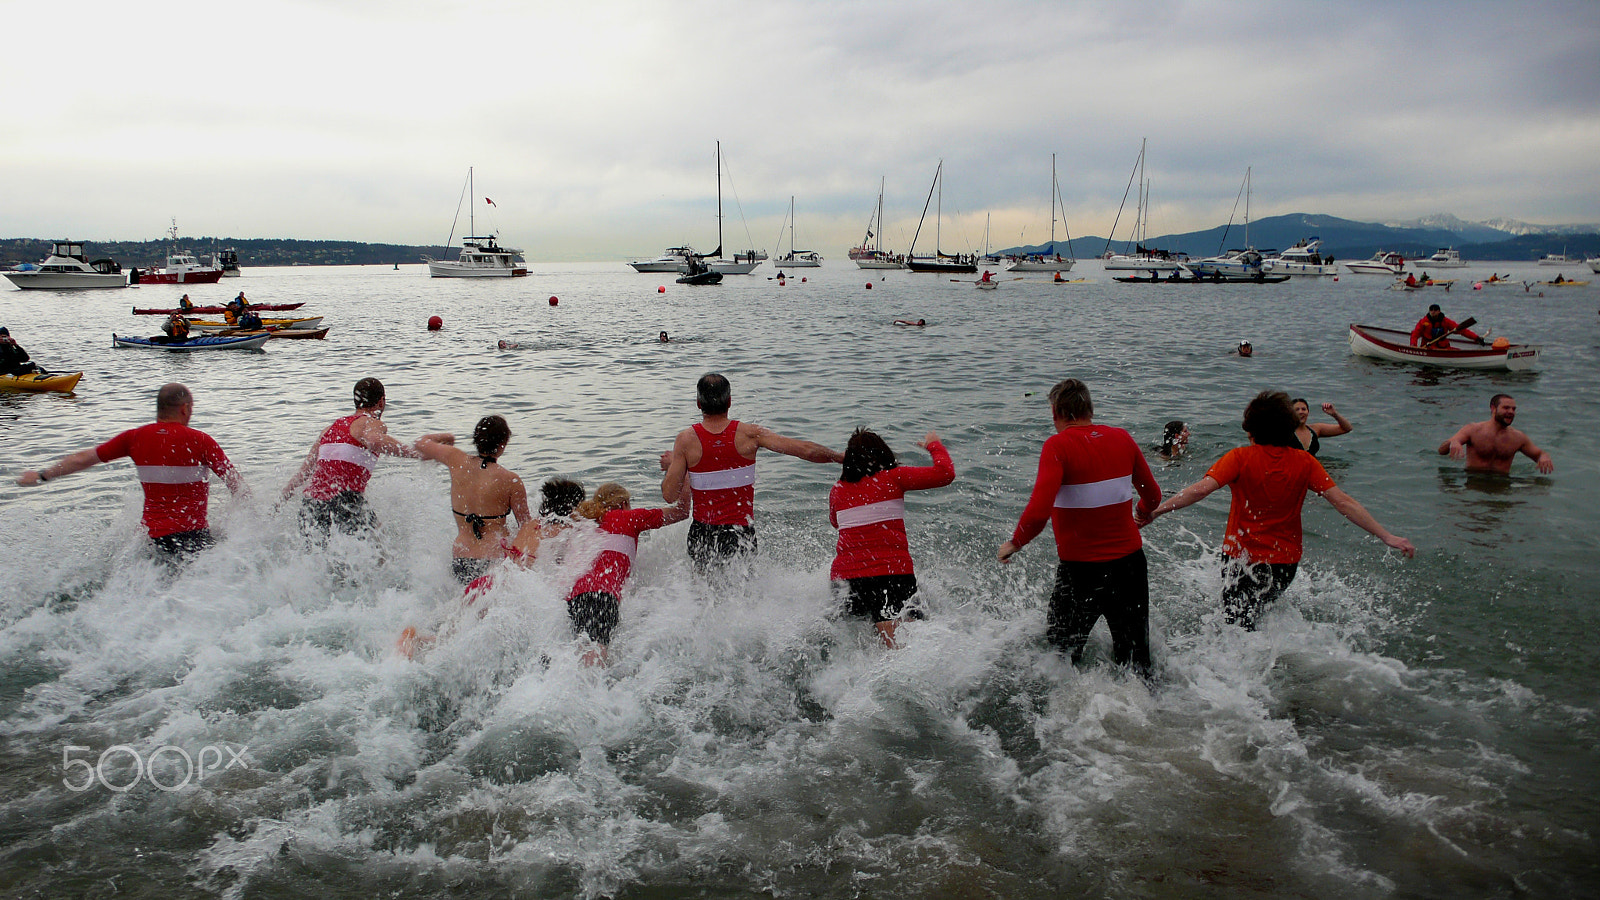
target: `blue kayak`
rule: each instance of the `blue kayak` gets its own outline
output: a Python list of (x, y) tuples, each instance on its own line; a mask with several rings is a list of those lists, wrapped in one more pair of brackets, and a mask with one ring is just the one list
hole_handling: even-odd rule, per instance
[(144, 337), (120, 336), (113, 333), (114, 347), (130, 347), (176, 351), (194, 351), (228, 349), (251, 350), (259, 349), (271, 338), (271, 334), (259, 334), (236, 336), (209, 335), (192, 337), (184, 340), (173, 340), (164, 336)]

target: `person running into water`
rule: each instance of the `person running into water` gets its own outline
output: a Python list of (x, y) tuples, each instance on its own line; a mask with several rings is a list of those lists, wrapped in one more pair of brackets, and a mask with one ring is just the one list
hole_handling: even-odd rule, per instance
[(417, 442), (416, 449), (422, 457), (447, 465), (451, 480), (451, 509), (457, 520), (458, 532), (452, 547), (452, 573), (464, 585), (485, 574), (493, 562), (504, 557), (512, 539), (508, 518), (513, 517), (521, 525), (532, 521), (524, 485), (519, 476), (497, 463), (509, 442), (511, 432), (503, 416), (491, 415), (482, 418), (476, 425), (472, 439), (478, 454), (472, 455), (449, 444), (437, 443), (424, 439)]
[[(422, 459), (416, 444), (406, 445), (389, 435), (381, 419), (387, 403), (384, 385), (374, 377), (361, 378), (353, 388), (355, 413), (338, 419), (325, 429), (312, 446), (299, 470), (281, 491), (286, 501), (304, 484), (300, 521), (304, 532), (325, 541), (334, 529), (351, 535), (377, 526), (377, 518), (366, 501), (365, 490), (380, 456)], [(437, 444), (454, 444), (454, 435), (434, 432), (421, 438)]]
[(1432, 304), (1425, 315), (1415, 325), (1410, 335), (1410, 346), (1430, 347), (1447, 344), (1446, 338), (1454, 333), (1480, 344), (1485, 343), (1480, 336), (1471, 330), (1462, 328), (1453, 320), (1446, 317), (1438, 304)]
[[(576, 509), (586, 498), (586, 491), (581, 483), (564, 477), (554, 477), (546, 481), (540, 488), (541, 500), (538, 510), (538, 517), (520, 526), (516, 537), (508, 554), (524, 565), (531, 564), (543, 544), (570, 529)], [(559, 548), (555, 554), (559, 558), (563, 548)]]
[(1151, 510), (1162, 499), (1160, 488), (1135, 440), (1125, 430), (1093, 422), (1093, 402), (1085, 383), (1069, 378), (1052, 387), (1050, 398), (1055, 433), (1042, 447), (1035, 486), (1010, 540), (1000, 546), (997, 559), (1004, 564), (1049, 524), (1053, 527), (1059, 563), (1047, 618), (1047, 640), (1079, 664), (1085, 643), (1095, 623), (1104, 616), (1112, 636), (1114, 663), (1132, 666), (1139, 675), (1148, 676), (1151, 665), (1148, 636), (1148, 582), (1147, 563), (1132, 506), (1136, 498), (1140, 512)]
[(1515, 457), (1519, 452), (1533, 459), (1540, 474), (1552, 474), (1554, 470), (1553, 460), (1548, 453), (1536, 446), (1526, 434), (1512, 426), (1517, 410), (1516, 402), (1509, 394), (1494, 394), (1489, 401), (1491, 416), (1488, 420), (1467, 425), (1438, 447), (1438, 454), (1466, 460), (1466, 471), (1474, 473), (1508, 475)]
[(1316, 492), (1352, 522), (1409, 558), (1416, 553), (1410, 541), (1390, 533), (1358, 502), (1336, 486), (1318, 461), (1304, 450), (1295, 433), (1298, 420), (1285, 393), (1265, 391), (1258, 395), (1245, 409), (1242, 426), (1251, 439), (1251, 445), (1230, 450), (1201, 479), (1173, 495), (1140, 520), (1143, 525), (1167, 513), (1194, 504), (1224, 485), (1230, 485), (1232, 496), (1223, 545), (1223, 610), (1227, 621), (1253, 631), (1262, 612), (1292, 583), (1302, 556), (1301, 512), (1307, 490)]
[(155, 547), (166, 560), (174, 562), (215, 544), (206, 520), (209, 494), (207, 470), (219, 477), (236, 496), (249, 494), (243, 479), (215, 440), (205, 433), (189, 427), (194, 408), (192, 394), (183, 384), (169, 383), (158, 390), (155, 422), (121, 433), (95, 448), (80, 450), (41, 470), (23, 472), (16, 482), (21, 486), (32, 486), (84, 470), (100, 463), (127, 457), (133, 461), (145, 496), (142, 522)]
[(861, 427), (850, 436), (844, 456), (842, 475), (829, 494), (829, 521), (839, 532), (830, 578), (840, 589), (848, 615), (872, 621), (886, 648), (897, 649), (896, 628), (900, 622), (923, 619), (922, 611), (905, 605), (918, 591), (904, 522), (906, 491), (946, 487), (956, 478), (952, 460), (936, 434), (930, 431), (919, 445), (930, 453), (934, 465), (924, 467), (902, 466), (880, 435)]
[(723, 375), (709, 372), (697, 382), (697, 404), (702, 413), (702, 422), (680, 432), (671, 451), (661, 455), (661, 466), (665, 473), (660, 487), (664, 501), (676, 502), (687, 486), (694, 488), (693, 521), (689, 529), (688, 552), (697, 570), (703, 573), (728, 562), (742, 553), (753, 553), (757, 547), (753, 508), (756, 455), (761, 448), (817, 463), (842, 463), (843, 455), (817, 443), (784, 437), (764, 427), (729, 419), (732, 387)]
[(619, 484), (608, 482), (598, 487), (591, 498), (578, 505), (575, 513), (580, 517), (596, 521), (600, 535), (600, 552), (587, 572), (578, 578), (567, 598), (569, 616), (578, 635), (592, 643), (581, 652), (582, 663), (592, 666), (606, 664), (612, 633), (619, 620), (620, 596), (630, 572), (637, 549), (638, 536), (643, 532), (671, 525), (688, 517), (693, 489), (684, 489), (673, 507), (633, 510), (629, 492)]
[(1323, 423), (1308, 423), (1310, 404), (1303, 398), (1296, 398), (1290, 401), (1297, 421), (1296, 436), (1302, 447), (1313, 456), (1317, 456), (1320, 449), (1320, 438), (1347, 434), (1353, 430), (1353, 424), (1338, 412), (1331, 402), (1320, 404), (1323, 412), (1331, 416), (1337, 424)]

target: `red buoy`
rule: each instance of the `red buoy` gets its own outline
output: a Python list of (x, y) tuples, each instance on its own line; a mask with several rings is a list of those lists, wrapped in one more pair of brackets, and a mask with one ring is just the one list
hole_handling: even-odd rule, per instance
[(666, 288), (665, 290), (664, 284), (663, 286), (658, 286), (658, 293), (665, 293)]
[(559, 301), (556, 296), (550, 296), (549, 299), (549, 305), (553, 307), (558, 305)]
[(429, 317), (427, 324), (428, 331), (437, 331), (442, 329), (442, 318), (437, 315)]
[(801, 280), (802, 284), (807, 282), (807, 277), (803, 276), (802, 276)]
[(868, 290), (872, 289), (873, 285), (871, 282), (867, 282), (869, 283), (866, 283), (865, 288)]

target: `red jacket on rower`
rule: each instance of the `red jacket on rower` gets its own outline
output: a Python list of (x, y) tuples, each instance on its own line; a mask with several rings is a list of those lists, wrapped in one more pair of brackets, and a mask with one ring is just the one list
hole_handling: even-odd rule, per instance
[[(1458, 328), (1458, 323), (1442, 315), (1435, 319), (1425, 314), (1418, 322), (1410, 334), (1410, 345), (1420, 346), (1438, 339)], [(1480, 336), (1468, 329), (1463, 329), (1456, 333), (1466, 338), (1474, 340), (1481, 340)]]

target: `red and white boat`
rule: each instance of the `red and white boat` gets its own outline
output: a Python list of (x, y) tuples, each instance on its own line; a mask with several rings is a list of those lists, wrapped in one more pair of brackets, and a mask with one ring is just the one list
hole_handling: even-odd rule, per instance
[(219, 266), (203, 266), (195, 255), (188, 251), (177, 248), (178, 229), (174, 220), (169, 232), (172, 247), (167, 256), (165, 266), (133, 270), (129, 279), (129, 284), (217, 284), (223, 275), (223, 269)]
[(1410, 345), (1410, 332), (1363, 325), (1351, 324), (1349, 328), (1349, 342), (1353, 353), (1372, 358), (1440, 367), (1465, 369), (1525, 371), (1536, 369), (1540, 350), (1539, 346), (1509, 343), (1502, 338), (1487, 346), (1459, 338), (1448, 338), (1433, 347), (1424, 348)]

